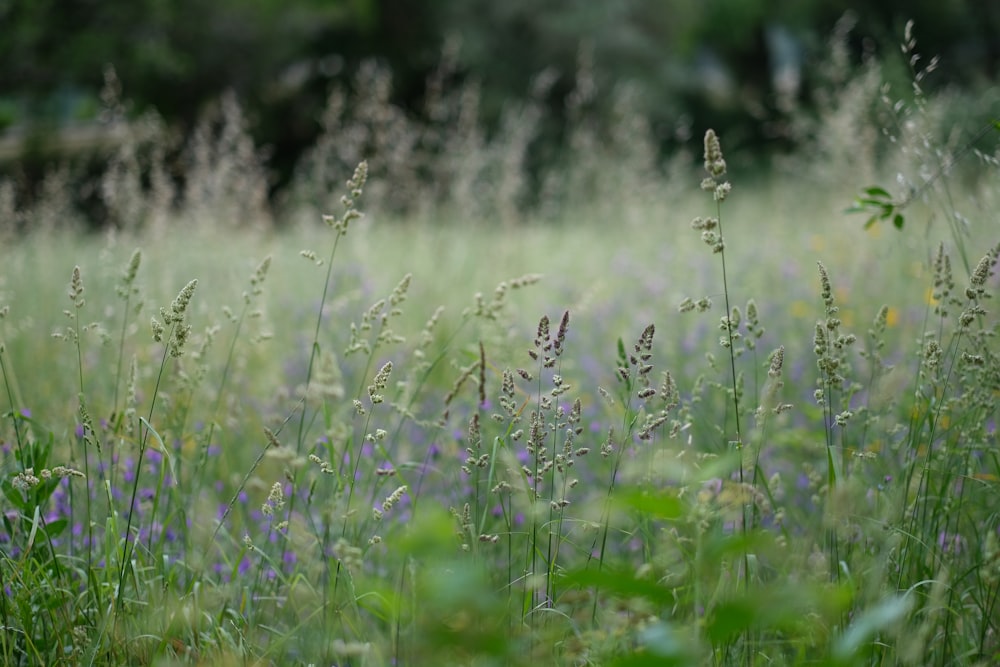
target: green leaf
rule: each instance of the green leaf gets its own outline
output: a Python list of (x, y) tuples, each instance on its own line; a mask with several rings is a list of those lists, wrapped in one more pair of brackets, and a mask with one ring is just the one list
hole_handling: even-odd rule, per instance
[(612, 663), (616, 667), (652, 667), (685, 666), (700, 663), (690, 637), (690, 632), (673, 626), (667, 622), (659, 621), (640, 631), (638, 637), (639, 647), (636, 651)]
[(864, 229), (869, 229), (879, 220), (886, 220), (893, 219), (893, 223), (898, 229), (902, 227), (902, 216), (897, 211), (897, 205), (893, 200), (891, 194), (883, 188), (876, 186), (872, 186), (863, 189), (861, 195), (857, 196), (851, 206), (845, 209), (844, 213), (848, 214), (863, 213), (870, 214), (864, 225)]
[(864, 189), (863, 191), (870, 197), (877, 197), (883, 199), (891, 199), (890, 193), (886, 190), (880, 187), (876, 186), (872, 186)]
[(744, 533), (722, 534), (716, 534), (707, 538), (702, 545), (702, 556), (705, 562), (712, 563), (722, 563), (734, 556), (740, 556), (751, 553), (761, 553), (775, 549), (775, 536), (771, 533), (761, 530)]
[(866, 645), (880, 632), (904, 617), (909, 611), (912, 605), (911, 599), (907, 596), (897, 596), (886, 599), (857, 616), (851, 626), (834, 642), (833, 657), (837, 664), (857, 664), (855, 659), (859, 651)]
[(173, 460), (168, 449), (159, 434), (145, 418), (139, 417), (140, 421), (152, 435), (159, 445), (158, 453), (162, 455), (166, 461), (171, 477), (172, 483), (176, 485), (178, 480)]
[(676, 600), (672, 590), (658, 584), (651, 579), (636, 577), (634, 573), (630, 571), (616, 569), (611, 566), (606, 565), (600, 571), (596, 567), (568, 572), (564, 580), (565, 584), (598, 588), (602, 593), (625, 598), (644, 598), (668, 608), (675, 604)]
[(827, 446), (827, 457), (828, 477), (827, 481), (830, 489), (836, 488), (838, 475), (837, 474), (836, 466), (831, 448)]
[(7, 499), (14, 507), (25, 513), (27, 506), (21, 491), (14, 488), (8, 480), (4, 480), (0, 488)]
[(55, 538), (64, 531), (68, 524), (68, 519), (62, 518), (46, 523), (44, 531), (49, 540)]
[(616, 495), (619, 502), (631, 509), (636, 510), (645, 516), (660, 519), (677, 520), (685, 515), (686, 505), (677, 496), (675, 492), (664, 489), (633, 488), (619, 491)]
[(758, 606), (748, 598), (741, 598), (723, 602), (716, 606), (712, 611), (709, 617), (706, 632), (709, 639), (714, 645), (730, 641), (749, 628), (757, 621), (757, 615)]
[(34, 512), (31, 521), (31, 529), (29, 533), (25, 550), (26, 553), (31, 551), (39, 528), (41, 519), (40, 512), (40, 508), (36, 505), (34, 508)]
[(846, 587), (810, 586), (802, 583), (759, 587), (747, 593), (723, 600), (709, 610), (705, 627), (706, 638), (716, 645), (727, 643), (749, 630), (776, 631), (789, 638), (811, 635), (816, 623), (826, 624), (846, 612), (850, 605), (851, 590)]
[(58, 487), (61, 480), (54, 478), (42, 481), (29, 492), (29, 498), (32, 504), (39, 505), (45, 505)]
[(893, 225), (898, 229), (902, 229), (904, 225), (904, 218), (902, 214), (898, 213), (893, 217)]
[(891, 205), (889, 202), (878, 199), (866, 198), (860, 198), (856, 200), (857, 205), (862, 205), (866, 210), (872, 208), (883, 208), (887, 205)]

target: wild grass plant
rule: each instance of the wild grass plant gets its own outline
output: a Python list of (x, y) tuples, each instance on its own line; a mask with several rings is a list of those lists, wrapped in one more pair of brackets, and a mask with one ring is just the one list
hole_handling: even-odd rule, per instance
[[(745, 184), (709, 131), (702, 179), (684, 169), (691, 192), (665, 208), (634, 190), (621, 201), (622, 220), (568, 218), (565, 224), (469, 227), (464, 219), (428, 227), (360, 214), (404, 169), (397, 162), (358, 166), (321, 225), (240, 231), (204, 221), (247, 202), (213, 203), (189, 189), (176, 227), (118, 228), (102, 236), (34, 235), (7, 246), (0, 281), (0, 368), (3, 415), (0, 653), (5, 664), (662, 665), (666, 664), (989, 665), (1000, 659), (1000, 563), (996, 418), (1000, 374), (990, 296), (996, 288), (995, 167), (986, 151), (977, 180), (955, 186), (948, 171), (914, 163), (912, 173), (933, 175), (889, 202), (907, 217), (903, 230), (855, 224), (839, 215), (849, 192), (808, 193), (808, 180)], [(229, 156), (246, 167), (252, 153), (235, 129), (202, 169)], [(406, 123), (384, 108), (371, 120), (391, 137)], [(370, 70), (374, 110), (385, 103), (383, 74)], [(214, 193), (242, 193), (218, 170)], [(572, 177), (594, 185), (598, 167), (583, 165)], [(946, 147), (914, 156), (950, 165)], [(593, 149), (602, 140), (584, 127), (576, 141)], [(609, 174), (597, 211), (611, 211)], [(507, 217), (523, 191), (510, 184)], [(398, 151), (432, 140), (417, 132)], [(956, 226), (958, 201), (974, 211)], [(918, 220), (930, 220), (923, 235), (910, 232)]]

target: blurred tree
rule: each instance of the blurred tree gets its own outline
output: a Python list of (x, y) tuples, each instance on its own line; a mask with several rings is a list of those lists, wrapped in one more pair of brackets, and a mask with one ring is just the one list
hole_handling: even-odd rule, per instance
[(65, 124), (76, 119), (97, 117), (104, 64), (114, 65), (133, 114), (152, 106), (171, 124), (188, 130), (207, 105), (231, 88), (245, 106), (257, 142), (268, 147), (280, 179), (320, 131), (318, 120), (332, 83), (348, 84), (360, 61), (374, 57), (394, 72), (394, 102), (419, 114), (424, 85), (446, 39), (459, 38), (459, 77), (480, 82), (484, 120), (494, 128), (507, 102), (528, 96), (532, 77), (551, 67), (560, 75), (545, 100), (551, 113), (545, 141), (559, 143), (581, 47), (592, 53), (598, 94), (589, 99), (596, 118), (614, 108), (615, 85), (628, 81), (639, 85), (642, 106), (665, 143), (679, 127), (691, 127), (695, 135), (709, 123), (727, 132), (728, 145), (760, 148), (774, 139), (789, 102), (809, 103), (810, 65), (825, 54), (825, 42), (838, 18), (850, 9), (859, 17), (854, 35), (856, 59), (866, 50), (896, 61), (900, 77), (906, 73), (897, 49), (906, 19), (914, 19), (920, 54), (941, 56), (948, 82), (970, 83), (996, 76), (1000, 57), (1000, 3), (977, 0), (717, 0), (547, 0), (197, 0), (0, 0), (0, 125)]
[(116, 1), (86, 0), (0, 0), (0, 61), (0, 106), (5, 124), (15, 126), (24, 139), (18, 173), (23, 190), (28, 194), (66, 144), (59, 130), (76, 121), (97, 120), (105, 65), (114, 66), (133, 115), (152, 107), (182, 134), (189, 131), (208, 104), (216, 102), (224, 91), (232, 89), (247, 108), (258, 142), (267, 145), (277, 174), (287, 173), (302, 148), (317, 134), (315, 119), (323, 105), (324, 91), (310, 96), (303, 86), (320, 66), (311, 55), (337, 50), (320, 42), (332, 29), (357, 34), (371, 34), (378, 22), (376, 0), (138, 0)]
[[(704, 0), (694, 3), (683, 0), (620, 0), (613, 2), (566, 0), (539, 3), (529, 0), (454, 0), (440, 3), (441, 23), (462, 38), (462, 65), (484, 83), (484, 110), (495, 115), (509, 96), (523, 94), (530, 76), (552, 65), (565, 74), (572, 74), (577, 50), (582, 42), (593, 47), (597, 81), (607, 108), (615, 82), (626, 80), (638, 81), (645, 94), (646, 110), (654, 120), (670, 128), (681, 113), (697, 118), (699, 124), (726, 127), (730, 147), (743, 143), (757, 147), (773, 138), (774, 124), (760, 121), (782, 114), (791, 93), (797, 103), (808, 103), (810, 73), (819, 58), (827, 57), (825, 43), (838, 19), (849, 10), (857, 16), (854, 57), (856, 62), (866, 53), (887, 58), (902, 75), (899, 47), (905, 21), (915, 20), (920, 50), (926, 59), (938, 54), (948, 66), (948, 83), (972, 83), (994, 75), (1000, 62), (1000, 3), (982, 3), (977, 0), (887, 0), (875, 3), (864, 0)], [(565, 85), (555, 92), (568, 92)]]
[(63, 86), (86, 86), (94, 96), (101, 86), (101, 73), (106, 62), (114, 65), (129, 91), (130, 98), (141, 104), (154, 104), (165, 116), (189, 117), (197, 112), (191, 105), (230, 86), (245, 91), (273, 81), (290, 64), (303, 57), (303, 52), (327, 26), (347, 26), (359, 32), (371, 28), (375, 0), (217, 0), (207, 3), (196, 0), (130, 0), (126, 2), (103, 2), (95, 0), (9, 0), (0, 3), (0, 16), (5, 28), (0, 34), (0, 54), (6, 65), (0, 72), (0, 84), (8, 95), (15, 91), (30, 105), (46, 99)]

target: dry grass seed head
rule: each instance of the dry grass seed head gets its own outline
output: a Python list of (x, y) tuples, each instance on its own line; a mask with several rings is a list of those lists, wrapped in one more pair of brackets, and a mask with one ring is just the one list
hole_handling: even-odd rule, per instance
[(727, 167), (721, 149), (721, 145), (717, 135), (713, 129), (706, 130), (704, 141), (704, 166), (705, 170), (713, 179), (725, 175)]
[(85, 303), (83, 297), (84, 287), (82, 279), (80, 267), (76, 265), (73, 270), (68, 295), (75, 308), (80, 309)]
[(391, 361), (384, 364), (373, 379), (373, 384), (368, 386), (368, 391), (369, 397), (373, 405), (378, 404), (384, 401), (384, 397), (380, 392), (384, 390), (387, 385), (393, 366)]
[(134, 293), (134, 285), (141, 262), (142, 256), (141, 250), (137, 248), (133, 252), (128, 262), (122, 270), (120, 282), (116, 288), (117, 294), (123, 298), (127, 298)]

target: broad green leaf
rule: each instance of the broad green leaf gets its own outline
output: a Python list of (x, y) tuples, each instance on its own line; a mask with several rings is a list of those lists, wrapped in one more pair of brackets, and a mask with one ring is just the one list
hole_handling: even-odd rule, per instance
[(758, 620), (758, 605), (748, 598), (741, 598), (722, 602), (713, 609), (708, 620), (706, 631), (709, 640), (714, 644), (718, 644), (730, 641), (749, 628)]
[(4, 480), (0, 488), (7, 499), (14, 507), (24, 512), (27, 508), (27, 506), (21, 491), (14, 488), (12, 484), (8, 480)]
[(876, 635), (901, 619), (908, 613), (912, 605), (911, 599), (907, 596), (895, 596), (882, 601), (873, 607), (864, 611), (858, 615), (848, 629), (836, 640), (833, 650), (833, 657), (837, 664), (857, 664), (855, 660), (860, 649), (871, 641)]
[(51, 539), (56, 537), (64, 531), (68, 524), (68, 519), (62, 518), (47, 523), (45, 527), (45, 534)]
[(674, 520), (683, 517), (687, 506), (677, 497), (676, 493), (666, 489), (653, 489), (631, 488), (617, 491), (616, 497), (620, 503), (649, 517)]
[(597, 588), (604, 593), (625, 598), (643, 598), (668, 607), (673, 605), (676, 601), (672, 590), (649, 579), (636, 577), (633, 572), (615, 568), (606, 564), (600, 571), (596, 567), (569, 572), (563, 580), (566, 584)]
[(686, 629), (677, 628), (663, 621), (659, 621), (642, 630), (638, 637), (638, 650), (612, 663), (616, 667), (648, 667), (685, 666), (699, 663), (697, 652), (689, 637), (694, 633)]

